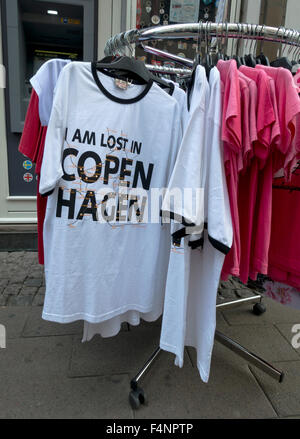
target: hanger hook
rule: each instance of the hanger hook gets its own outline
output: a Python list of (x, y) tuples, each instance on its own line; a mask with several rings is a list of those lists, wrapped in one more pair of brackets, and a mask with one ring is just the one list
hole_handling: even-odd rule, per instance
[(260, 50), (262, 54), (263, 53), (263, 49), (265, 40), (264, 36), (265, 37), (264, 33), (265, 25), (266, 24), (263, 24), (261, 30), (261, 46)]

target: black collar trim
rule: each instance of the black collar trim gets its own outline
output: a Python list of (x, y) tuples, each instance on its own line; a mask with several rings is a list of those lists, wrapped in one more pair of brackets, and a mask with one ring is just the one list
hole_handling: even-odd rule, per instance
[(129, 99), (123, 99), (113, 95), (103, 86), (97, 73), (96, 62), (92, 62), (91, 64), (91, 68), (94, 79), (98, 87), (103, 94), (107, 97), (113, 101), (123, 104), (131, 104), (137, 102), (143, 98), (149, 91), (153, 83), (153, 81), (151, 78), (144, 89), (140, 94), (133, 98)]

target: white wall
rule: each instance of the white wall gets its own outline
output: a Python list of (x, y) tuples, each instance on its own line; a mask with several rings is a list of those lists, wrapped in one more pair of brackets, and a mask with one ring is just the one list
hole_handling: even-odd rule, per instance
[(298, 30), (300, 30), (300, 1), (298, 0), (288, 0), (287, 5), (286, 15), (285, 26), (287, 28), (292, 28)]

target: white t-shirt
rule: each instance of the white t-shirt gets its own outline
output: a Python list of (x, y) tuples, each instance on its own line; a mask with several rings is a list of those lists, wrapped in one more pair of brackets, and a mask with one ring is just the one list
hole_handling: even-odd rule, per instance
[[(159, 316), (162, 312), (170, 246), (170, 224), (162, 224), (159, 216), (160, 202), (155, 203), (154, 198), (148, 199), (149, 209), (144, 203), (144, 197), (154, 188), (163, 188), (167, 186), (176, 158), (181, 137), (180, 110), (177, 101), (151, 82), (147, 86), (130, 84), (126, 90), (117, 86), (114, 79), (98, 71), (88, 63), (72, 62), (63, 69), (58, 80), (46, 138), (44, 155), (41, 172), (40, 193), (44, 194), (54, 190), (48, 199), (44, 230), (46, 292), (43, 313), (43, 319), (64, 323), (81, 319), (94, 323), (104, 321), (131, 311)], [(151, 217), (152, 222), (146, 222), (146, 211)]]
[(39, 114), (42, 127), (48, 125), (52, 108), (55, 87), (59, 76), (62, 70), (72, 60), (64, 59), (51, 59), (43, 64), (36, 73), (30, 80), (30, 82), (37, 94), (39, 98)]
[[(122, 323), (125, 322), (135, 326), (140, 324), (140, 319), (150, 322), (157, 320), (161, 314), (161, 309), (159, 312), (141, 313), (138, 311), (131, 310), (123, 314), (114, 317), (108, 320), (98, 323), (91, 323), (84, 321), (83, 337), (82, 342), (89, 341), (97, 334), (101, 335), (103, 337), (110, 337), (116, 335), (120, 331)], [(172, 81), (168, 81), (174, 83), (174, 89), (171, 95), (176, 99), (179, 105), (181, 118), (181, 127), (183, 133), (188, 116), (186, 100), (186, 94), (177, 84)], [(167, 92), (167, 89), (162, 92)]]
[[(220, 77), (217, 69), (213, 68), (210, 74), (209, 87), (207, 82), (204, 68), (198, 65), (196, 73), (192, 97), (189, 122), (180, 149), (177, 160), (190, 154), (194, 157), (194, 167), (189, 169), (191, 176), (183, 175), (183, 185), (191, 186), (204, 188), (204, 221), (208, 227), (204, 229), (198, 228), (203, 241), (203, 246), (192, 250), (189, 244), (189, 236), (185, 237), (180, 249), (175, 249), (171, 254), (163, 317), (160, 347), (176, 355), (175, 364), (183, 367), (184, 345), (196, 347), (197, 353), (197, 364), (202, 380), (207, 383), (209, 376), (211, 356), (213, 346), (216, 321), (216, 298), (220, 275), (225, 255), (229, 250), (232, 244), (232, 228), (230, 210), (224, 169), (220, 136), (221, 118), (221, 108)], [(177, 169), (182, 171), (181, 165), (176, 163), (172, 176), (171, 182), (176, 180), (179, 185), (182, 172), (175, 175)], [(187, 215), (187, 209), (182, 216)], [(181, 267), (180, 271), (175, 269)]]

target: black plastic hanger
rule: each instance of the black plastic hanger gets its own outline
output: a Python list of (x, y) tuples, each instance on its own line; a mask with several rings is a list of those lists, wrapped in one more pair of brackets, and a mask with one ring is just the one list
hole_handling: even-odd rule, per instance
[(241, 58), (240, 56), (234, 55), (233, 58), (236, 62), (237, 64), (238, 69), (242, 64), (241, 59)]
[[(171, 84), (157, 76), (153, 74), (147, 69), (142, 61), (137, 60), (127, 57), (123, 57), (107, 56), (101, 60), (96, 63), (97, 69), (101, 70), (105, 72), (105, 68), (106, 69), (111, 71), (112, 70), (116, 72), (116, 77), (120, 78), (120, 75), (127, 78), (129, 77), (128, 72), (132, 74), (133, 72), (133, 78), (130, 79), (138, 79), (135, 77), (141, 73), (138, 72), (142, 71), (144, 76), (141, 79), (147, 83), (148, 83), (151, 78), (154, 81), (164, 89), (172, 90)], [(134, 70), (126, 70), (127, 60), (125, 63), (124, 58), (126, 58), (133, 62), (128, 65), (134, 65)], [(136, 62), (139, 70), (135, 71), (135, 64)], [(140, 68), (139, 63), (143, 64), (141, 70)], [(118, 72), (120, 69), (123, 73)], [(144, 68), (147, 72), (143, 72)], [(149, 79), (146, 81), (147, 76)], [(123, 58), (123, 61), (120, 59)], [(106, 66), (109, 65), (109, 67)]]
[(271, 66), (274, 67), (282, 67), (287, 69), (291, 71), (292, 71), (292, 66), (293, 68), (291, 61), (287, 59), (289, 58), (283, 57), (280, 58), (275, 60), (271, 62)]
[(138, 81), (138, 82), (147, 84), (151, 80), (152, 80), (150, 72), (147, 69), (142, 61), (131, 58), (127, 56), (122, 56), (117, 58), (111, 62), (106, 62), (105, 56), (104, 60), (96, 61), (96, 68), (101, 71), (102, 70), (105, 74), (105, 70), (107, 70), (114, 74), (114, 76), (120, 79), (130, 79)]
[[(292, 67), (293, 67), (291, 62), (287, 57), (283, 56), (282, 57), (275, 60), (270, 63), (272, 67), (282, 67), (292, 71)], [(286, 29), (285, 28), (281, 26), (278, 31), (278, 33), (280, 29), (283, 29), (283, 32), (281, 42), (281, 48), (280, 50), (281, 54), (284, 54), (285, 48), (282, 51), (282, 46), (284, 37), (286, 33)]]

